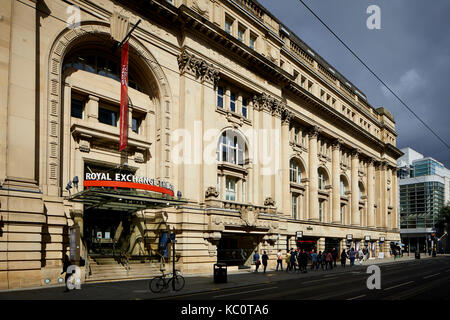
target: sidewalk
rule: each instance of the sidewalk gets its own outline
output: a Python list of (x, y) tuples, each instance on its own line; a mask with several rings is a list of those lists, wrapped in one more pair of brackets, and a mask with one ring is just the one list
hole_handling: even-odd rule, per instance
[[(273, 267), (264, 274), (261, 270), (257, 273), (250, 270), (228, 272), (228, 283), (214, 284), (212, 270), (210, 274), (191, 275), (185, 274), (185, 286), (180, 292), (173, 292), (169, 289), (157, 294), (152, 293), (149, 289), (149, 279), (103, 282), (83, 284), (81, 290), (75, 290), (68, 293), (63, 293), (64, 289), (64, 285), (15, 290), (6, 290), (0, 291), (0, 300), (7, 299), (46, 299), (50, 300), (69, 299), (90, 299), (94, 300), (101, 299), (153, 299), (183, 295), (193, 295), (204, 292), (240, 287), (246, 287), (270, 283), (278, 281), (293, 280), (304, 278), (309, 278), (322, 277), (325, 275), (341, 273), (365, 273), (367, 266), (372, 264), (385, 265), (411, 262), (415, 259), (414, 255), (410, 255), (395, 260), (391, 258), (370, 260), (364, 261), (361, 266), (356, 262), (354, 267), (350, 267), (347, 262), (346, 268), (342, 268), (338, 260), (337, 267), (327, 271), (310, 271), (310, 266), (308, 266), (308, 273), (304, 274), (300, 273), (289, 273), (285, 271), (276, 271)], [(421, 260), (416, 261), (432, 258), (429, 256), (421, 255)]]

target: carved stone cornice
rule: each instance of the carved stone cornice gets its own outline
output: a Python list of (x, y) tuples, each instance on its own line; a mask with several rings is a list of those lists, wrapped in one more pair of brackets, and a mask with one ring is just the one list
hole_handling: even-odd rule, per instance
[(212, 83), (216, 87), (220, 78), (220, 74), (219, 69), (208, 63), (204, 60), (196, 57), (192, 54), (190, 54), (184, 51), (178, 56), (178, 63), (181, 74), (188, 72), (195, 76), (198, 79)]

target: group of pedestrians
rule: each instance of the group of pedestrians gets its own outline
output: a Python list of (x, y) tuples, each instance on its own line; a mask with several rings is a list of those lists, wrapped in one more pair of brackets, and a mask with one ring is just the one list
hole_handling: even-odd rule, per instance
[[(327, 250), (316, 252), (316, 250), (312, 250), (311, 252), (307, 252), (303, 249), (298, 248), (295, 251), (292, 247), (284, 256), (281, 249), (277, 254), (277, 260), (276, 271), (280, 270), (283, 271), (283, 259), (287, 265), (286, 270), (287, 272), (307, 273), (308, 262), (310, 261), (310, 270), (331, 270), (336, 267), (336, 263), (338, 258), (338, 253), (336, 249)], [(361, 265), (369, 256), (369, 251), (365, 249), (354, 250), (353, 246), (350, 250), (342, 250), (340, 257), (341, 263), (341, 267), (345, 267), (348, 259), (350, 263), (350, 266), (354, 266), (356, 259)], [(256, 266), (255, 270), (257, 273), (260, 265), (261, 265), (261, 260), (264, 267), (264, 273), (266, 271), (269, 258), (266, 251), (260, 256), (256, 250), (253, 257), (253, 262)]]

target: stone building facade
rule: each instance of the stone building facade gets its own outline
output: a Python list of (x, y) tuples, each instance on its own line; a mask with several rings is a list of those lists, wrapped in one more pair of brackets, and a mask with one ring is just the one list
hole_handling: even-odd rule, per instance
[[(94, 247), (92, 239), (105, 241), (114, 237), (119, 225), (127, 230), (123, 249), (131, 256), (154, 256), (164, 230), (177, 231), (177, 265), (185, 273), (211, 272), (213, 262), (222, 261), (237, 267), (250, 266), (252, 252), (266, 250), (274, 263), (277, 251), (298, 247), (320, 250), (370, 245), (376, 258), (381, 251), (389, 255), (389, 241), (399, 241), (396, 160), (402, 153), (395, 147), (396, 135), (394, 118), (385, 108), (372, 108), (363, 93), (254, 0), (175, 0), (171, 1), (73, 0), (74, 7), (61, 0), (7, 0), (0, 3), (1, 64), (0, 133), (0, 289), (35, 286), (56, 282), (61, 272), (63, 254), (69, 251), (69, 227), (77, 223), (81, 231), (81, 256), (88, 259)], [(82, 192), (85, 173), (96, 171), (134, 174), (169, 181), (188, 203), (165, 208), (124, 211), (116, 215), (74, 199), (73, 195)], [(113, 50), (116, 37), (123, 36), (140, 19), (140, 23), (130, 37), (128, 149), (124, 152), (118, 152), (119, 130), (117, 123), (120, 100), (120, 50)], [(70, 186), (79, 177), (78, 189)]]

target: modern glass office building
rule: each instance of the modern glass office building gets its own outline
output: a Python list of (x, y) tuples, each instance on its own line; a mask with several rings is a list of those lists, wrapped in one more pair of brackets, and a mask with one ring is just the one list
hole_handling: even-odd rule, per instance
[(435, 226), (438, 221), (440, 209), (449, 201), (449, 170), (444, 167), (444, 165), (431, 158), (426, 158), (409, 148), (401, 150), (406, 154), (398, 160), (399, 166), (398, 174), (399, 182), (399, 197), (400, 221), (402, 242), (408, 245), (408, 251), (415, 252), (418, 248), (420, 252), (427, 252), (431, 247), (431, 242), (430, 237), (435, 231)]

